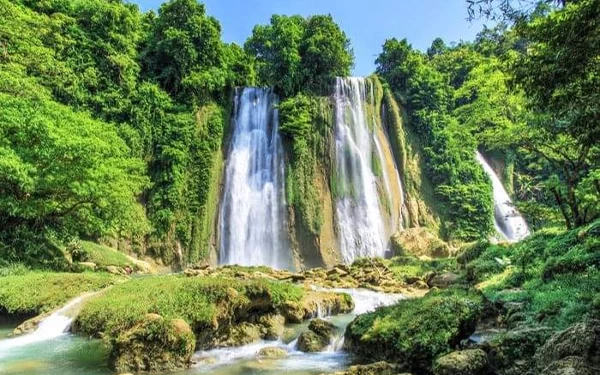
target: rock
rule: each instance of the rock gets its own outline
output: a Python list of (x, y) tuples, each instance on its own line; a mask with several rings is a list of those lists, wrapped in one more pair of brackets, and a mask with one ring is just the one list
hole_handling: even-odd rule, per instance
[(298, 339), (298, 350), (305, 352), (319, 352), (323, 350), (327, 347), (329, 343), (329, 339), (318, 335), (312, 331), (306, 331), (301, 333)]
[(276, 340), (282, 336), (284, 332), (285, 328), (285, 318), (280, 315), (267, 315), (259, 317), (258, 323), (262, 329), (262, 337), (267, 340)]
[(482, 349), (466, 349), (468, 350), (457, 351), (450, 353), (438, 358), (435, 362), (433, 368), (434, 375), (483, 375), (487, 374), (488, 364), (487, 354)]
[(327, 337), (328, 339), (332, 337), (336, 326), (332, 323), (328, 321), (321, 319), (315, 319), (310, 322), (308, 328), (318, 335), (323, 337)]
[(303, 321), (317, 316), (320, 310), (332, 315), (347, 313), (351, 312), (354, 308), (354, 303), (351, 297), (345, 293), (339, 293), (315, 291), (308, 291), (300, 302), (285, 302), (280, 311), (285, 318), (287, 323), (300, 323)]
[[(330, 375), (392, 375), (397, 374), (397, 368), (396, 366), (386, 362), (377, 362), (372, 364), (364, 365), (360, 365), (352, 366), (345, 371), (337, 372)], [(400, 374), (401, 375), (412, 375), (407, 373)], [(323, 375), (328, 375), (326, 374), (320, 374)]]
[(78, 262), (77, 264), (82, 270), (87, 271), (92, 271), (92, 272), (96, 270), (96, 264), (92, 262)]
[(155, 314), (148, 314), (143, 321), (115, 338), (111, 338), (111, 352), (109, 358), (109, 367), (116, 372), (159, 372), (185, 369), (189, 367), (194, 349), (195, 338), (188, 324), (181, 319), (167, 320)]
[(334, 275), (334, 274), (342, 277), (348, 275), (348, 271), (345, 270), (338, 266), (336, 266), (327, 272), (328, 277), (329, 276)]
[(431, 287), (445, 288), (457, 283), (459, 279), (459, 275), (450, 272), (446, 272), (446, 273), (434, 275), (428, 282), (428, 286)]
[(14, 329), (11, 336), (17, 336), (32, 333), (36, 330), (40, 322), (44, 319), (50, 315), (50, 313), (45, 313), (27, 320)]
[(600, 373), (600, 367), (593, 368), (587, 363), (585, 358), (576, 356), (569, 356), (557, 361), (553, 362), (543, 370), (540, 373), (540, 375), (596, 375)]
[(547, 327), (537, 327), (509, 331), (503, 334), (498, 335), (489, 341), (482, 343), (479, 347), (488, 353), (488, 359), (491, 366), (500, 374), (520, 374), (520, 368), (531, 368), (531, 361), (537, 351), (546, 341), (552, 335), (552, 330)]
[(411, 228), (398, 232), (391, 237), (391, 248), (397, 256), (409, 255), (418, 256), (425, 256), (433, 258), (441, 258), (450, 256), (451, 250), (448, 244), (443, 241), (426, 228), (423, 227), (419, 228)]
[(244, 322), (242, 323), (230, 326), (228, 328), (224, 333), (222, 337), (215, 346), (222, 347), (236, 347), (246, 345), (258, 341), (262, 338), (260, 326), (253, 324)]
[(562, 331), (555, 334), (538, 350), (535, 356), (535, 360), (538, 370), (542, 370), (552, 362), (562, 360), (563, 358), (575, 356), (583, 358), (586, 362), (595, 367), (600, 367), (600, 320), (591, 320), (575, 324)]
[(260, 350), (257, 354), (258, 357), (265, 358), (273, 359), (284, 358), (288, 356), (288, 352), (284, 349), (279, 347), (265, 347)]

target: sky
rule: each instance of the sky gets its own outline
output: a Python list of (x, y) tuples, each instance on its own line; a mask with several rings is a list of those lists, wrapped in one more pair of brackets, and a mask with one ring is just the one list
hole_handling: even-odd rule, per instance
[[(375, 70), (375, 60), (385, 40), (394, 37), (400, 39), (406, 38), (416, 48), (425, 51), (436, 37), (441, 37), (446, 43), (472, 40), (483, 27), (484, 23), (480, 21), (467, 22), (467, 6), (465, 0), (203, 0), (208, 14), (218, 18), (222, 28), (222, 37), (225, 42), (235, 42), (242, 45), (251, 34), (255, 24), (268, 24), (272, 14), (300, 14), (306, 16), (317, 14), (331, 14), (350, 39), (356, 60), (353, 74), (359, 76), (367, 76)], [(142, 10), (157, 9), (164, 0), (129, 0), (140, 5)]]

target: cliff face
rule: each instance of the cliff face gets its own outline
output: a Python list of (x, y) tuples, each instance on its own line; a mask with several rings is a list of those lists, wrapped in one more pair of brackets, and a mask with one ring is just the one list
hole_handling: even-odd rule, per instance
[[(285, 156), (285, 184), (288, 219), (286, 224), (290, 249), (294, 259), (294, 266), (299, 269), (334, 265), (343, 261), (340, 246), (340, 225), (337, 215), (337, 202), (345, 196), (357, 193), (344, 188), (336, 160), (336, 97), (332, 95), (302, 98), (304, 107), (310, 118), (310, 131), (300, 137), (283, 137), (283, 145)], [(371, 171), (374, 177), (386, 243), (396, 232), (409, 228), (426, 227), (435, 234), (439, 234), (440, 220), (431, 184), (424, 175), (420, 149), (417, 139), (405, 125), (405, 117), (402, 109), (396, 102), (391, 93), (375, 75), (365, 79), (365, 95), (362, 109), (373, 141), (373, 155), (371, 163)], [(195, 225), (194, 233), (198, 233), (194, 253), (213, 264), (218, 263), (219, 239), (218, 226), (219, 198), (223, 184), (223, 175), (227, 146), (223, 146), (214, 155), (208, 198)], [(285, 128), (285, 118), (280, 127)]]

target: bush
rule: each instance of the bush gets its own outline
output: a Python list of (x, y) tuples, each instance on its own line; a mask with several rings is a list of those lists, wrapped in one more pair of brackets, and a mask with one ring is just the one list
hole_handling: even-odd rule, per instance
[(421, 371), (429, 369), (432, 361), (436, 356), (448, 352), (462, 340), (470, 336), (474, 330), (477, 320), (484, 309), (484, 298), (482, 294), (472, 290), (457, 288), (451, 288), (438, 291), (431, 291), (423, 298), (402, 301), (395, 305), (378, 309), (374, 312), (358, 316), (346, 329), (345, 338), (346, 346), (351, 352), (372, 361), (381, 360), (405, 364), (414, 371)]

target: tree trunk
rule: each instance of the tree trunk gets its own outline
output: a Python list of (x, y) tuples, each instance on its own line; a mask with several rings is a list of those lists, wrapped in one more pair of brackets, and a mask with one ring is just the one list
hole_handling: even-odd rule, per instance
[(572, 229), (572, 225), (569, 214), (568, 213), (559, 191), (558, 191), (556, 187), (552, 187), (551, 190), (560, 209), (565, 221), (567, 229)]

